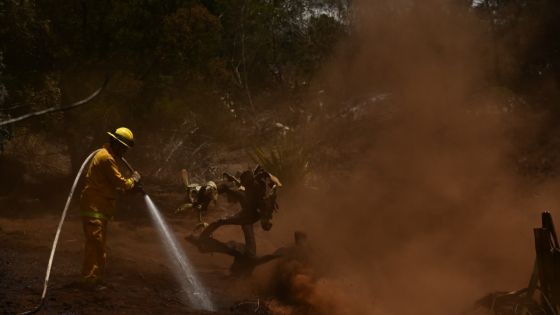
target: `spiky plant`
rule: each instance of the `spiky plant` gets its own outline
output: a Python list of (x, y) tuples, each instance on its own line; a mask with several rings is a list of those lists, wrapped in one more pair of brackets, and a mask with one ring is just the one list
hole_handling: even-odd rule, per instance
[(291, 185), (302, 184), (306, 176), (309, 172), (309, 155), (305, 148), (296, 142), (293, 137), (286, 137), (270, 147), (259, 146), (254, 146), (246, 152), (252, 160), (263, 167), (264, 169), (278, 177), (284, 184)]

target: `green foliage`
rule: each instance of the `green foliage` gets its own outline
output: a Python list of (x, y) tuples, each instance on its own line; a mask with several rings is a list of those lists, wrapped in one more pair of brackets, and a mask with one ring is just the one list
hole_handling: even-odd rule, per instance
[(253, 146), (247, 153), (254, 163), (261, 165), (264, 169), (278, 177), (282, 183), (292, 186), (302, 184), (310, 170), (309, 163), (310, 154), (302, 146), (297, 143), (293, 137), (284, 137), (281, 141), (267, 148), (263, 146)]
[(145, 83), (143, 87), (144, 93), (155, 95), (147, 101), (155, 101), (158, 95), (193, 83), (206, 82), (208, 88), (225, 91), (233, 95), (245, 95), (246, 84), (256, 91), (292, 86), (294, 82), (307, 80), (332, 49), (344, 31), (343, 21), (334, 17), (341, 15), (340, 3), (345, 1), (277, 0), (273, 1), (185, 0), (168, 1), (146, 0), (98, 1), (91, 0), (77, 1), (68, 0), (26, 1), (6, 0), (0, 6), (0, 49), (4, 54), (9, 80), (7, 84), (9, 90), (22, 90), (29, 87), (30, 81), (44, 82), (43, 75), (61, 75), (62, 81), (66, 73), (76, 74), (76, 69), (85, 74), (89, 71), (121, 72), (126, 75), (132, 74)]
[[(234, 141), (241, 137), (236, 132), (240, 120), (245, 131), (250, 129), (248, 122), (255, 121), (254, 117), (232, 117), (230, 109), (247, 116), (275, 101), (274, 96), (283, 95), (289, 98), (294, 86), (311, 78), (345, 33), (345, 20), (339, 18), (347, 8), (345, 0), (242, 0), (130, 0), (108, 1), (86, 0), (0, 0), (0, 51), (5, 65), (0, 82), (0, 94), (5, 98), (1, 108), (18, 108), (3, 112), (12, 116), (48, 107), (69, 103), (98, 88), (106, 75), (111, 73), (112, 79), (107, 88), (92, 105), (59, 115), (40, 118), (25, 126), (34, 132), (49, 133), (48, 138), (63, 138), (73, 162), (79, 160), (91, 144), (100, 142), (104, 131), (123, 125), (149, 133), (157, 133), (163, 140), (184, 121), (193, 117), (197, 130), (191, 141), (197, 145), (203, 142)], [(66, 130), (82, 130), (84, 135), (68, 136)], [(220, 100), (227, 96), (232, 107), (225, 108)]]
[(560, 43), (558, 36), (560, 29), (560, 2), (552, 0), (519, 0), (501, 1), (481, 0), (476, 2), (476, 11), (480, 17), (488, 22), (488, 32), (493, 45), (488, 49), (493, 58), (494, 73), (498, 81), (506, 86), (525, 91), (533, 90), (542, 96), (548, 97), (553, 95), (542, 95), (543, 92), (548, 93), (542, 88), (547, 85), (547, 81), (560, 79)]
[(160, 45), (157, 53), (168, 73), (190, 73), (192, 76), (214, 74), (216, 65), (220, 63), (221, 33), (222, 29), (219, 18), (213, 15), (203, 6), (199, 4), (194, 4), (186, 8), (180, 8), (174, 13), (163, 18), (163, 31)]
[(560, 32), (560, 2), (553, 0), (512, 0), (506, 1), (480, 0), (474, 2), (474, 11), (487, 25), (487, 35), (490, 43), (486, 49), (491, 67), (490, 82), (509, 91), (514, 91), (515, 98), (523, 101), (514, 103), (517, 108), (527, 107), (545, 114), (538, 124), (538, 131), (534, 131), (536, 137), (530, 141), (521, 141), (526, 135), (515, 137), (522, 148), (518, 154), (518, 166), (523, 173), (535, 175), (539, 177), (558, 173), (558, 144), (555, 137), (560, 131), (560, 110), (558, 81), (560, 83), (560, 41), (557, 36)]

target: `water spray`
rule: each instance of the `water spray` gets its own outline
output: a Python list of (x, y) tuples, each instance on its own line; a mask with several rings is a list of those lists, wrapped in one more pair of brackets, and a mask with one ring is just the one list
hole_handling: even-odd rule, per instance
[(76, 187), (82, 173), (84, 169), (87, 164), (91, 159), (99, 150), (96, 150), (89, 155), (84, 161), (79, 170), (75, 178), (69, 194), (59, 222), (53, 243), (47, 268), (43, 286), (43, 289), (40, 302), (34, 309), (22, 313), (19, 315), (33, 314), (40, 310), (44, 304), (45, 299), (47, 292), (49, 279), (53, 261), (59, 238), (64, 221)]
[(173, 271), (180, 284), (182, 289), (187, 295), (189, 301), (194, 308), (209, 311), (215, 311), (216, 309), (210, 298), (209, 294), (198, 278), (198, 277), (189, 260), (172, 231), (165, 221), (160, 212), (149, 196), (145, 194), (144, 198), (152, 219), (156, 224), (158, 233), (164, 242), (166, 252), (173, 264)]
[[(215, 307), (211, 301), (205, 288), (203, 287), (183, 250), (179, 247), (179, 243), (173, 234), (157, 208), (151, 199), (146, 193), (140, 183), (136, 183), (136, 187), (143, 195), (151, 216), (156, 225), (159, 234), (164, 241), (165, 249), (175, 265), (175, 273), (180, 282), (182, 288), (187, 294), (189, 300), (195, 308), (211, 311), (215, 310)], [(63, 210), (57, 229), (51, 250), (50, 257), (48, 263), (40, 302), (36, 307), (19, 315), (33, 314), (37, 312), (44, 306), (53, 262), (62, 227), (78, 182), (85, 167), (92, 158), (99, 150), (95, 150), (85, 159), (78, 172), (75, 178)], [(125, 165), (134, 173), (134, 168), (123, 158), (121, 158)]]
[[(150, 197), (145, 191), (140, 183), (137, 183), (137, 187), (142, 193), (151, 217), (156, 226), (159, 235), (163, 242), (165, 250), (170, 259), (173, 264), (173, 271), (180, 284), (182, 289), (187, 295), (188, 300), (194, 308), (210, 311), (214, 311), (215, 307), (207, 291), (200, 281), (187, 256), (184, 251), (180, 246), (178, 241), (159, 210)], [(130, 171), (134, 173), (134, 168), (123, 158), (121, 158)]]

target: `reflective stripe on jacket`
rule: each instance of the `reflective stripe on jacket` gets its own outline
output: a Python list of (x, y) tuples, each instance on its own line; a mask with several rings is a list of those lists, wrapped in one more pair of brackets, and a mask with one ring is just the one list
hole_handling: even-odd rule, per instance
[[(134, 187), (134, 180), (131, 178), (124, 178), (118, 168), (115, 158), (108, 145), (106, 145), (96, 153), (89, 165), (85, 180), (85, 186), (81, 194), (80, 205), (82, 216), (91, 217), (95, 217), (102, 216), (106, 218), (111, 218), (116, 210), (116, 201), (119, 191), (123, 192), (130, 190)], [(101, 215), (94, 215), (91, 213), (98, 213)]]

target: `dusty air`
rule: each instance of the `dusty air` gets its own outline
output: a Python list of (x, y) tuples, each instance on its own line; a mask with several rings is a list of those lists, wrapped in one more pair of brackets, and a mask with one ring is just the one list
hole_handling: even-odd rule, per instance
[(0, 314), (372, 315), (560, 315), (560, 244), (557, 231), (560, 213), (560, 1), (550, 0), (242, 0), (69, 1), (0, 0)]

